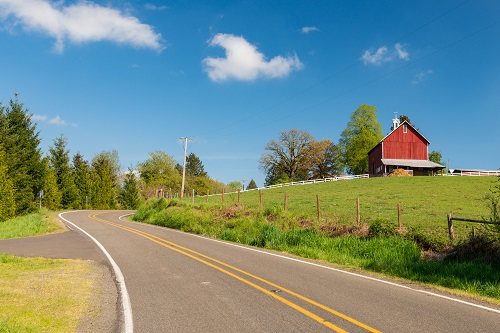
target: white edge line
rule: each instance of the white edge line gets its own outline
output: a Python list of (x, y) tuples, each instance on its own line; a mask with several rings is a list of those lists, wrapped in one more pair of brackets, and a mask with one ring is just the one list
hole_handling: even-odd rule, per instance
[[(474, 307), (500, 314), (500, 310), (465, 301), (451, 297), (427, 291), (418, 289), (392, 282), (344, 270), (310, 262), (303, 260), (285, 256), (249, 247), (220, 240), (206, 237), (200, 235), (192, 234), (173, 229), (140, 222), (139, 223), (162, 229), (166, 229), (204, 239), (248, 250), (272, 256), (305, 264), (342, 273), (378, 282), (424, 294), (440, 298)], [(119, 219), (126, 216), (132, 215), (134, 214), (127, 214), (119, 217)]]
[(57, 216), (73, 226), (78, 229), (90, 238), (101, 249), (108, 259), (111, 264), (119, 286), (119, 291), (121, 296), (122, 302), (124, 321), (124, 333), (133, 333), (133, 320), (131, 304), (128, 292), (125, 283), (124, 277), (119, 267), (114, 260), (101, 243), (87, 232), (78, 226), (61, 216), (64, 214), (71, 213), (75, 211), (70, 211), (68, 212), (61, 213)]

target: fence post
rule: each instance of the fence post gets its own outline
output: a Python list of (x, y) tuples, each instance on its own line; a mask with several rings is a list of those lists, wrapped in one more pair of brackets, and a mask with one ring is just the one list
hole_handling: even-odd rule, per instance
[(357, 224), (360, 225), (360, 200), (361, 199), (357, 198)]
[(208, 202), (209, 194), (209, 190), (207, 190), (206, 199), (207, 204)]
[(224, 204), (224, 195), (225, 191), (223, 187), (222, 192), (222, 198), (221, 196), (222, 200), (222, 204)]
[(447, 215), (448, 220), (448, 224), (449, 234), (450, 240), (454, 241), (454, 233), (452, 219), (452, 215), (451, 213)]
[(320, 219), (321, 213), (320, 202), (320, 198), (319, 194), (316, 195), (317, 199), (317, 218)]
[(401, 226), (401, 211), (399, 202), (397, 206), (398, 214), (398, 227), (400, 230)]
[(259, 209), (262, 210), (262, 189), (260, 189), (259, 192)]
[(238, 207), (240, 207), (240, 189), (238, 189)]
[(192, 205), (194, 205), (195, 190), (193, 188), (192, 191)]
[(284, 211), (287, 212), (287, 194), (288, 193), (284, 192)]

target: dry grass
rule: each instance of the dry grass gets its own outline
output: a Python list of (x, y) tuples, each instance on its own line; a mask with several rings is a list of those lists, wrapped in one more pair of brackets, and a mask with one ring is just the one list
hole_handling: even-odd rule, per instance
[(22, 258), (0, 254), (0, 332), (74, 332), (90, 307), (93, 291), (95, 287), (93, 281), (97, 268), (89, 262), (73, 260), (58, 260), (38, 258)]

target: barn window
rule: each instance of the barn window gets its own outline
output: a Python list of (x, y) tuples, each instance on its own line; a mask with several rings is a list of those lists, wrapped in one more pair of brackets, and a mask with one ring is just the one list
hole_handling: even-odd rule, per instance
[(403, 132), (406, 133), (407, 133), (407, 124), (404, 124), (403, 127)]

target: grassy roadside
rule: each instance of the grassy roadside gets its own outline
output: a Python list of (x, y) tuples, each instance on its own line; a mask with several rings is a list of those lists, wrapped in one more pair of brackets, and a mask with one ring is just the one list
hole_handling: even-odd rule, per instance
[[(193, 205), (184, 202), (160, 200), (151, 200), (141, 207), (133, 217), (134, 220), (182, 230), (225, 240), (286, 252), (307, 258), (368, 270), (389, 276), (450, 289), (488, 300), (500, 305), (500, 261), (478, 255), (471, 259), (449, 255), (451, 247), (458, 245), (460, 241), (450, 242), (443, 222), (433, 220), (428, 216), (445, 215), (451, 205), (455, 211), (462, 211), (477, 217), (487, 213), (484, 208), (478, 208), (480, 199), (489, 188), (492, 179), (456, 181), (451, 184), (455, 191), (453, 204), (446, 198), (449, 185), (444, 194), (437, 185), (433, 190), (435, 197), (430, 197), (423, 184), (428, 181), (415, 177), (413, 181), (405, 179), (402, 191), (400, 182), (391, 180), (384, 184), (384, 191), (374, 191), (369, 188), (380, 183), (362, 182), (344, 182), (345, 190), (339, 187), (340, 182), (336, 184), (311, 185), (297, 188), (307, 193), (291, 192), (296, 197), (311, 197), (317, 190), (324, 194), (333, 193), (340, 198), (347, 197), (347, 201), (360, 192), (365, 194), (365, 216), (361, 225), (332, 218), (313, 218), (306, 212), (310, 204), (297, 205), (295, 212), (284, 212), (282, 206), (282, 192), (277, 194), (268, 190), (265, 195), (276, 200), (261, 210), (250, 205), (248, 197), (243, 199), (247, 202), (239, 207), (234, 203), (220, 204), (203, 202)], [(380, 215), (384, 208), (383, 201), (399, 192), (413, 208), (406, 216), (407, 223), (403, 229), (398, 229), (394, 220), (384, 219)], [(464, 226), (462, 239), (469, 237), (471, 230)], [(422, 215), (429, 217), (429, 222), (425, 223)], [(344, 203), (339, 199), (337, 203), (341, 207)]]
[(3, 239), (19, 238), (42, 235), (52, 233), (65, 231), (55, 215), (47, 211), (44, 210), (40, 213), (35, 213), (19, 217), (9, 220), (0, 223), (0, 240)]
[[(89, 310), (92, 295), (95, 291), (94, 280), (98, 270), (91, 262), (78, 260), (59, 260), (39, 258), (22, 258), (0, 253), (0, 332), (75, 332), (81, 320)], [(39, 235), (56, 232), (63, 230), (54, 214), (46, 212), (27, 215), (0, 223), (0, 239), (18, 238)]]

